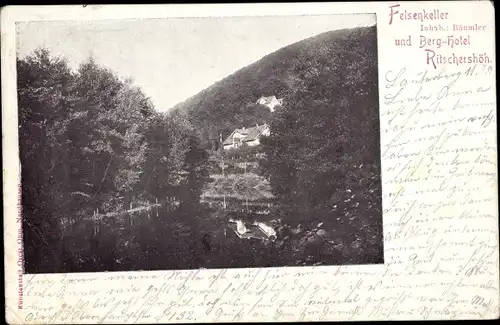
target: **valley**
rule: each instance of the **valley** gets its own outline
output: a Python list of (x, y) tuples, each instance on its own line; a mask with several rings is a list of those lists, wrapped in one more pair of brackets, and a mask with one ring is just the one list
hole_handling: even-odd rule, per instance
[(233, 73), (166, 111), (161, 113), (140, 89), (91, 58), (81, 63), (76, 71), (70, 69), (65, 60), (54, 56), (46, 49), (18, 61), (20, 143), (22, 166), (23, 233), (27, 273), (122, 271), (363, 264), (383, 263), (383, 242), (381, 197), (376, 26), (329, 31), (286, 46)]

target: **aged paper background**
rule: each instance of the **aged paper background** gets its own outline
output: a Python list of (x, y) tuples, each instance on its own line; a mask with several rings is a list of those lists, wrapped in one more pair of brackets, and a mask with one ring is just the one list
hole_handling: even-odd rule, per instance
[[(496, 130), (494, 12), (492, 2), (349, 3), (185, 6), (115, 6), (6, 8), (2, 12), (2, 96), (6, 289), (6, 315), (9, 323), (116, 323), (281, 321), (499, 318), (499, 300)], [(19, 173), (15, 76), (15, 21), (46, 20), (87, 20), (160, 17), (329, 14), (340, 13), (376, 13), (378, 33), (382, 168), (385, 252), (385, 265), (186, 271), (99, 273), (94, 274), (22, 275), (22, 264), (18, 202)], [(457, 31), (453, 25), (476, 25), (481, 30)], [(412, 46), (396, 46), (395, 40), (410, 38)], [(473, 64), (466, 62), (470, 56), (479, 63)]]

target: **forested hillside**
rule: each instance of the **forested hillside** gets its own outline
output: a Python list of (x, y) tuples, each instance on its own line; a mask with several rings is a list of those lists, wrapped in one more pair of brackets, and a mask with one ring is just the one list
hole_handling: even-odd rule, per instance
[[(189, 119), (204, 140), (209, 139), (217, 139), (221, 131), (225, 137), (234, 129), (245, 125), (250, 126), (268, 121), (272, 115), (266, 107), (254, 103), (262, 96), (270, 96), (274, 95), (279, 98), (285, 98), (285, 105), (294, 99), (297, 93), (308, 89), (320, 97), (338, 94), (329, 94), (330, 85), (342, 82), (348, 73), (355, 73), (359, 75), (365, 72), (370, 73), (365, 79), (376, 83), (375, 71), (358, 69), (363, 66), (362, 60), (366, 53), (373, 50), (376, 45), (376, 27), (364, 27), (362, 28), (330, 31), (288, 46), (266, 56), (254, 63), (243, 68), (176, 106), (175, 110), (187, 112)], [(360, 90), (364, 85), (357, 85)]]
[[(305, 249), (311, 239), (315, 254), (312, 263), (370, 263), (383, 261), (379, 133), (377, 51), (376, 26), (328, 32), (283, 48), (242, 69), (177, 106), (176, 109), (187, 113), (189, 120), (201, 133), (201, 141), (216, 137), (217, 132), (229, 133), (235, 128), (264, 121), (271, 125), (271, 136), (261, 141), (265, 158), (260, 161), (259, 174), (270, 180), (270, 187), (279, 204), (270, 214), (282, 221), (281, 238), (288, 238), (281, 245), (290, 245), (292, 251)], [(269, 95), (285, 98), (284, 104), (271, 114), (265, 107), (268, 117), (245, 108), (260, 97)], [(289, 257), (299, 264), (306, 257)], [(324, 240), (324, 245), (314, 246), (318, 241)], [(322, 235), (321, 240), (315, 235), (318, 230)]]
[[(327, 250), (332, 254), (342, 253), (344, 263), (366, 263), (381, 262), (383, 258), (382, 218), (381, 197), (378, 81), (377, 64), (377, 47), (375, 27), (326, 34), (307, 42), (310, 55), (318, 60), (306, 61), (308, 77), (302, 79), (300, 84), (288, 98), (286, 105), (275, 113), (270, 121), (271, 135), (262, 141), (267, 159), (262, 161), (262, 169), (269, 178), (274, 195), (279, 198), (280, 206), (276, 213), (281, 215), (282, 221), (291, 227), (299, 225), (309, 230), (320, 222), (327, 233), (327, 237), (340, 244), (337, 253)], [(318, 52), (324, 55), (311, 55)], [(322, 44), (320, 40), (329, 42)]]

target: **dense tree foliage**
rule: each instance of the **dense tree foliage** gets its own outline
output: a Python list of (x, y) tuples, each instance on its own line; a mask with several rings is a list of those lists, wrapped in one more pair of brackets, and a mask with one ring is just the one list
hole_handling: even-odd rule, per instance
[[(87, 269), (99, 268), (108, 269), (120, 260), (120, 246), (129, 245), (133, 236), (125, 237), (119, 232), (120, 214), (132, 206), (178, 201), (184, 208), (186, 216), (195, 214), (190, 209), (196, 210), (201, 188), (206, 180), (207, 154), (199, 145), (191, 126), (182, 114), (168, 116), (157, 113), (146, 96), (128, 80), (120, 80), (113, 72), (101, 67), (91, 59), (81, 64), (77, 72), (71, 71), (63, 59), (53, 57), (45, 50), (38, 50), (33, 55), (18, 61), (19, 135), (22, 170), (22, 192), (26, 271), (50, 272), (55, 270), (78, 269), (83, 265)], [(95, 222), (89, 222), (96, 212), (103, 227), (98, 227), (99, 233), (94, 230)], [(169, 213), (162, 213), (162, 217), (169, 218)], [(186, 218), (180, 222), (190, 223)]]
[(330, 59), (326, 62), (322, 60), (301, 60), (308, 65), (307, 70), (311, 77), (302, 79), (301, 85), (288, 100), (285, 107), (274, 114), (271, 124), (271, 136), (263, 141), (267, 159), (263, 164), (270, 178), (273, 191), (282, 203), (279, 210), (284, 222), (292, 226), (305, 225), (309, 230), (319, 223), (326, 229), (332, 229), (329, 236), (333, 239), (341, 238), (344, 246), (353, 248), (353, 257), (358, 251), (367, 254), (360, 259), (382, 258), (382, 234), (378, 104), (377, 75), (377, 45), (373, 29), (359, 29), (344, 32), (336, 36), (336, 43), (315, 43), (315, 50)]

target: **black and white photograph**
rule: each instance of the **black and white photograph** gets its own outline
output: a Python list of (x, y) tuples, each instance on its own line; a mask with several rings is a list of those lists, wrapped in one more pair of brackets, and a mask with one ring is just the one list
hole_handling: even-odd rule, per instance
[(57, 273), (318, 266), (384, 264), (384, 259), (376, 14), (329, 15), (201, 17), (16, 22), (16, 63), (19, 146), (21, 170), (21, 207), (24, 274)]

